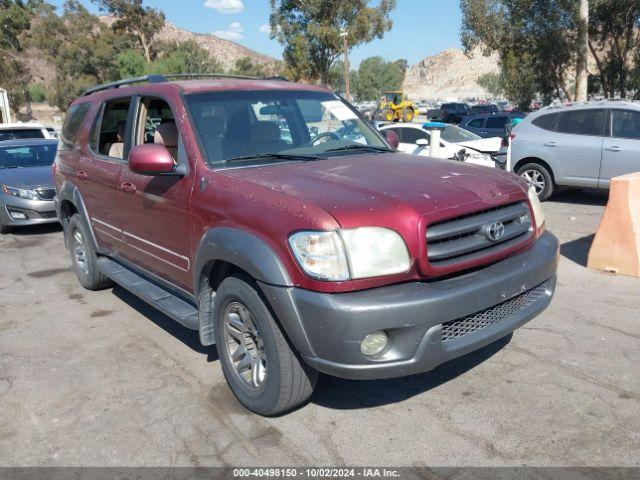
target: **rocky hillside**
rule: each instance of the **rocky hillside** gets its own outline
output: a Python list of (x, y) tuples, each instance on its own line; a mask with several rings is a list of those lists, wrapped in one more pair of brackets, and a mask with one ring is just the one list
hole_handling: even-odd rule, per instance
[(181, 42), (189, 40), (194, 40), (202, 47), (210, 51), (213, 57), (222, 63), (224, 69), (227, 70), (234, 68), (236, 60), (243, 57), (250, 57), (253, 62), (275, 67), (276, 60), (274, 58), (261, 54), (236, 43), (235, 42), (223, 39), (211, 34), (200, 34), (180, 29), (167, 21), (158, 38), (162, 41), (174, 41)]
[(408, 69), (403, 86), (404, 91), (413, 99), (462, 99), (472, 97), (481, 97), (486, 96), (486, 92), (477, 83), (477, 78), (486, 73), (495, 73), (499, 71), (497, 63), (497, 54), (490, 57), (483, 56), (479, 50), (474, 51), (471, 58), (467, 57), (461, 49), (450, 49), (426, 58)]

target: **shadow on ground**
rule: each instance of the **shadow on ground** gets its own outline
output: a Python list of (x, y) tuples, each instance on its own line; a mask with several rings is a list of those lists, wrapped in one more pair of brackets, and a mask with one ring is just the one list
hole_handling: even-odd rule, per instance
[(329, 408), (343, 410), (369, 408), (399, 402), (433, 389), (471, 370), (497, 353), (511, 341), (512, 333), (505, 337), (481, 349), (446, 363), (429, 372), (412, 376), (382, 380), (360, 381), (346, 380), (324, 375), (320, 376), (317, 387), (309, 402)]
[(582, 266), (586, 267), (587, 264), (588, 254), (595, 235), (591, 234), (565, 243), (561, 245), (560, 250), (561, 255), (574, 262)]
[(181, 325), (172, 319), (129, 292), (122, 287), (116, 286), (112, 291), (114, 295), (129, 306), (183, 343), (194, 351), (207, 356), (207, 362), (213, 362), (218, 360), (218, 354), (215, 346), (203, 346), (200, 342), (198, 332), (187, 328)]
[(609, 194), (608, 190), (584, 189), (568, 189), (566, 190), (562, 190), (553, 195), (549, 200), (553, 202), (583, 205), (606, 206)]
[(60, 233), (63, 231), (62, 226), (58, 223), (51, 223), (49, 224), (35, 225), (19, 227), (14, 227), (10, 232), (11, 235), (20, 236), (43, 235), (44, 234)]

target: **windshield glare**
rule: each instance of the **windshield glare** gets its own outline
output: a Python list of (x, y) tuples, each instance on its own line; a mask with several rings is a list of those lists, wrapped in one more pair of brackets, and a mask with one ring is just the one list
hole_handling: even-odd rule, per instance
[(450, 143), (456, 143), (480, 139), (481, 137), (473, 133), (463, 129), (454, 125), (446, 125), (444, 129), (441, 134), (441, 138), (446, 141)]
[(13, 168), (21, 168), (43, 166), (50, 166), (54, 163), (57, 147), (55, 143), (40, 145), (27, 145), (7, 147), (0, 147), (0, 169)]
[[(213, 92), (187, 95), (186, 99), (195, 125), (200, 135), (208, 163), (217, 169), (232, 166), (248, 166), (294, 160), (303, 161), (300, 157), (294, 159), (295, 155), (326, 158), (360, 153), (354, 146), (388, 148), (373, 128), (338, 97), (328, 92), (277, 91), (245, 91)], [(274, 157), (274, 155), (293, 156), (289, 159)], [(258, 158), (263, 155), (270, 158)]]

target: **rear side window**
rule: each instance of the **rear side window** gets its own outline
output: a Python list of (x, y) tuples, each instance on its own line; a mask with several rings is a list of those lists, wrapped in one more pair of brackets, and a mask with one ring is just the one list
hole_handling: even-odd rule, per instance
[(640, 139), (640, 112), (621, 110), (612, 110), (612, 136), (617, 138)]
[(19, 139), (36, 138), (44, 138), (44, 135), (41, 129), (7, 129), (5, 130), (0, 130), (0, 141), (9, 140)]
[(472, 127), (473, 128), (480, 128), (482, 127), (483, 119), (481, 118), (473, 120), (469, 122), (468, 121), (468, 126)]
[(532, 124), (540, 128), (547, 130), (555, 130), (555, 126), (558, 116), (557, 112), (552, 114), (549, 114), (540, 116), (532, 120)]
[(128, 117), (131, 97), (108, 102), (103, 105), (102, 113), (96, 123), (92, 137), (92, 149), (97, 153), (117, 159), (124, 159), (128, 156), (125, 153), (125, 143)]
[(82, 125), (88, 113), (92, 103), (86, 102), (84, 103), (76, 104), (70, 107), (67, 113), (67, 116), (61, 132), (61, 140), (68, 145), (73, 145), (77, 144), (77, 137), (79, 133), (81, 125)]
[(604, 134), (605, 116), (605, 112), (602, 108), (595, 110), (578, 110), (563, 112), (559, 114), (557, 126), (557, 131), (562, 133), (584, 135), (602, 136)]
[(508, 118), (509, 117), (503, 116), (494, 116), (489, 118), (488, 117), (486, 124), (486, 128), (492, 128), (497, 129), (504, 128), (507, 122)]
[(414, 144), (420, 139), (428, 139), (429, 138), (427, 133), (422, 131), (418, 129), (410, 128), (401, 128), (402, 134), (402, 142), (405, 143)]

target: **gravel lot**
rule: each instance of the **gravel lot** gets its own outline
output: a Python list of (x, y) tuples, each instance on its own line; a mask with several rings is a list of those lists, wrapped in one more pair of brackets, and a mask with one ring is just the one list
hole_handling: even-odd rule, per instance
[(452, 466), (499, 465), (601, 465), (638, 466), (640, 438), (640, 279), (613, 276), (586, 270), (586, 254), (606, 202), (606, 194), (595, 192), (566, 192), (545, 204), (548, 228), (561, 238), (562, 250), (557, 295), (548, 311), (507, 339), (425, 374), (395, 380), (354, 382), (321, 376), (317, 390), (308, 405), (281, 418), (263, 419), (241, 408), (228, 389), (218, 364), (216, 350), (200, 346), (196, 334), (181, 327), (119, 288), (96, 293), (83, 290), (72, 272), (59, 227), (28, 229), (0, 238), (0, 466), (5, 466), (332, 465)]

